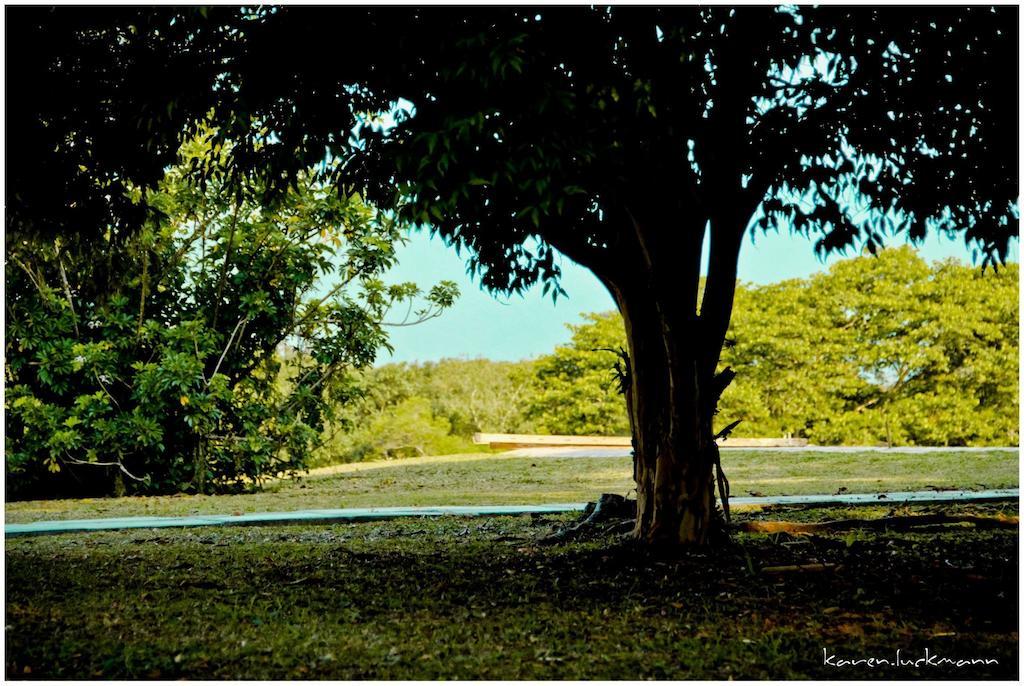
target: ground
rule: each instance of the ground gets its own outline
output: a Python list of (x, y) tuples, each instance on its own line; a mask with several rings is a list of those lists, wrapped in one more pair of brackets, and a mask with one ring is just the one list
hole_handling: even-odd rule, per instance
[[(186, 496), (17, 502), (7, 504), (5, 514), (7, 523), (52, 519), (152, 515), (222, 514), (347, 507), (565, 503), (593, 501), (600, 493), (628, 494), (632, 487), (630, 458), (536, 458), (478, 454), (419, 458), (342, 465), (316, 470), (301, 482), (283, 481), (268, 485), (263, 492), (231, 496)], [(1003, 452), (941, 453), (912, 454), (871, 452), (847, 453), (744, 451), (725, 451), (722, 460), (736, 496), (754, 493), (768, 495), (833, 493), (844, 487), (850, 493), (957, 488), (972, 489), (1017, 487), (1019, 463), (1015, 454)]]
[[(7, 540), (7, 674), (24, 678), (151, 678), (514, 679), (935, 678), (1016, 677), (1018, 660), (1017, 611), (1018, 532), (957, 526), (907, 533), (849, 533), (807, 536), (739, 534), (717, 553), (658, 554), (639, 550), (610, 534), (564, 544), (542, 545), (540, 539), (572, 520), (571, 516), (474, 518), (453, 517), (311, 527), (150, 530), (19, 538)], [(836, 659), (894, 658), (898, 648), (904, 660), (934, 657), (998, 659), (998, 664), (965, 666), (841, 667), (826, 664), (826, 649)], [(888, 514), (881, 508), (747, 511), (741, 517), (816, 520)], [(771, 566), (819, 562), (840, 565), (825, 571), (772, 573)], [(1016, 514), (1015, 506), (943, 507), (943, 511)], [(919, 506), (900, 511), (920, 513), (938, 509)]]
[[(826, 678), (1014, 678), (1017, 674), (1018, 531), (957, 525), (910, 532), (865, 531), (803, 536), (734, 533), (729, 544), (713, 552), (655, 553), (634, 547), (611, 532), (552, 545), (541, 540), (571, 523), (575, 515), (478, 518), (445, 517), (334, 525), (143, 530), (14, 538), (6, 541), (6, 664), (8, 676), (39, 678), (627, 679)], [(346, 465), (318, 470), (300, 482), (276, 482), (262, 492), (233, 496), (186, 496), (7, 503), (7, 522), (111, 516), (247, 512), (384, 505), (497, 504), (589, 501), (602, 492), (629, 492), (628, 459), (530, 458), (493, 455), (465, 455)], [(1017, 458), (1007, 453), (884, 454), (742, 453), (724, 455), (735, 493), (788, 494), (1017, 486)], [(891, 515), (887, 507), (739, 510), (736, 519), (817, 520)], [(987, 665), (839, 666), (841, 660), (894, 659), (898, 648), (903, 661), (941, 658), (998, 660)], [(1016, 505), (898, 507), (895, 514), (941, 512), (1017, 515)], [(821, 571), (771, 571), (776, 565), (835, 564)]]

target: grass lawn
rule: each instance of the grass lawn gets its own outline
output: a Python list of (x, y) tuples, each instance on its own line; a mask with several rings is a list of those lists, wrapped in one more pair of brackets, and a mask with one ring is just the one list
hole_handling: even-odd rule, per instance
[[(570, 520), (569, 516), (480, 518), (444, 518), (326, 526), (132, 531), (21, 538), (7, 540), (6, 666), (8, 678), (151, 678), (514, 679), (941, 678), (1016, 677), (1018, 660), (1017, 612), (1018, 532), (954, 526), (915, 533), (851, 533), (805, 536), (741, 534), (719, 551), (671, 556), (639, 550), (610, 535), (559, 545), (538, 545), (537, 540)], [(990, 658), (999, 662), (988, 666), (836, 667), (824, 664), (824, 649), (843, 659), (904, 657)], [(849, 516), (848, 509), (745, 513), (746, 517), (828, 519)], [(771, 574), (762, 567), (814, 562), (839, 563), (831, 571)], [(944, 507), (948, 511), (1017, 514), (1014, 506)], [(856, 516), (884, 515), (886, 510), (859, 508)]]
[[(260, 492), (231, 496), (187, 496), (39, 501), (8, 503), (5, 509), (6, 522), (143, 515), (221, 514), (349, 507), (433, 505), (522, 504), (593, 501), (601, 492), (627, 494), (632, 488), (630, 459), (626, 458), (535, 458), (506, 456), (499, 454), (469, 454), (342, 465), (315, 470), (303, 480), (274, 482)], [(796, 452), (784, 452), (728, 451), (722, 457), (735, 496), (752, 492), (768, 495), (834, 493), (844, 486), (849, 493), (922, 489), (931, 487), (976, 489), (1018, 486), (1018, 460), (1016, 454), (1001, 452), (902, 454), (870, 452), (848, 454)]]

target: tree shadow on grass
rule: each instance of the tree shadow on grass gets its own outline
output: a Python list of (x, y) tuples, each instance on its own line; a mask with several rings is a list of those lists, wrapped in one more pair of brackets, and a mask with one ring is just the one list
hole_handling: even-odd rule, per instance
[[(637, 548), (614, 536), (541, 547), (537, 541), (568, 520), (564, 517), (454, 518), (340, 526), (94, 535), (18, 541), (8, 545), (8, 673), (45, 677), (398, 678), (844, 678), (1013, 677), (1017, 666), (1017, 533), (950, 529), (934, 533), (881, 533), (795, 537), (740, 534), (720, 550), (674, 554)], [(822, 663), (823, 647), (853, 658), (918, 653), (926, 648), (959, 657), (996, 657), (1000, 664), (959, 669), (838, 670)], [(826, 565), (822, 571), (771, 573), (764, 568), (813, 563)]]

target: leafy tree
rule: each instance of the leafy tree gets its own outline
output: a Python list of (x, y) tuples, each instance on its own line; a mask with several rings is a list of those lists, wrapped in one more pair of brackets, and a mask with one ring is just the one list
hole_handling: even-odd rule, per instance
[[(306, 175), (272, 206), (255, 194), (231, 195), (219, 184), (196, 185), (179, 166), (147, 197), (155, 213), (140, 231), (123, 241), (111, 227), (101, 241), (85, 243), (68, 238), (24, 240), (9, 247), (7, 268), (6, 395), (6, 462), (9, 490), (14, 494), (211, 491), (241, 488), (269, 477), (303, 470), (334, 407), (355, 395), (349, 372), (371, 364), (379, 348), (388, 345), (384, 322), (393, 305), (419, 297), (415, 284), (384, 285), (380, 276), (395, 262), (395, 245), (402, 240), (401, 225), (353, 197), (343, 198)], [(452, 302), (455, 285), (444, 282), (427, 294), (418, 319), (433, 316)], [(183, 155), (194, 158), (206, 154), (207, 140), (186, 146)], [(289, 366), (282, 370), (281, 352), (291, 351)]]
[[(740, 285), (737, 290), (729, 337), (733, 345), (723, 352), (723, 361), (737, 371), (737, 380), (723, 395), (719, 412), (743, 421), (735, 434), (749, 436), (792, 436), (808, 438), (807, 427), (822, 416), (834, 416), (843, 413), (844, 398), (864, 385), (858, 374), (862, 350), (844, 347), (849, 340), (835, 324), (833, 311), (819, 280), (794, 279), (759, 287)], [(826, 443), (845, 442), (846, 435), (833, 435)], [(863, 316), (874, 321), (876, 313), (868, 307)], [(869, 261), (863, 268), (870, 272), (875, 263)]]
[(621, 317), (613, 313), (583, 315), (587, 323), (571, 326), (572, 338), (568, 345), (560, 346), (550, 355), (540, 358), (537, 362), (534, 394), (530, 397), (527, 414), (536, 421), (540, 430), (556, 434), (584, 435), (588, 434), (616, 435), (629, 433), (629, 426), (615, 369), (620, 360), (618, 352), (624, 350), (626, 344)]
[(387, 364), (357, 375), (358, 398), (338, 408), (338, 419), (328, 431), (331, 435), (316, 459), (321, 463), (361, 460), (373, 457), (395, 457), (400, 450), (420, 454), (442, 454), (480, 450), (470, 441), (474, 432), (531, 432), (532, 427), (523, 415), (528, 395), (533, 392), (532, 364), (528, 362), (499, 362), (483, 359), (445, 359), (421, 364)]
[[(270, 8), (231, 10), (25, 10), (9, 15), (13, 53), (25, 48), (29, 66), (13, 85), (76, 94), (73, 100), (21, 98), (14, 120), (28, 127), (9, 158), (20, 172), (10, 185), (10, 216), (17, 231), (38, 231), (37, 218), (47, 216), (50, 230), (68, 230), (76, 209), (53, 215), (38, 202), (41, 170), (55, 170), (63, 195), (85, 213), (124, 178), (150, 182), (175, 138), (210, 111), (220, 136), (239, 143), (227, 175), (236, 182), (258, 179), (278, 194), (329, 150), (346, 160), (323, 174), (341, 190), (361, 189), (375, 203), (405, 199), (402, 216), (429, 223), (448, 241), (471, 250), (471, 266), (489, 289), (517, 291), (540, 279), (558, 295), (556, 250), (591, 269), (612, 293), (626, 323), (629, 361), (623, 381), (635, 448), (638, 501), (637, 537), (650, 542), (705, 543), (716, 522), (714, 484), (725, 485), (714, 440), (716, 403), (734, 374), (718, 367), (732, 311), (738, 253), (748, 226), (782, 227), (817, 236), (817, 249), (827, 252), (858, 244), (876, 250), (887, 233), (901, 231), (918, 240), (930, 230), (962, 234), (989, 264), (1003, 260), (1017, 220), (1017, 100), (1006, 74), (1017, 53), (1015, 7), (786, 7), (335, 9)], [(401, 97), (412, 103), (414, 116), (398, 114), (396, 127), (373, 126), (373, 116), (392, 110)], [(706, 240), (711, 248), (707, 286), (698, 301), (701, 252)]]
[(454, 445), (456, 453), (461, 442), (451, 435), (451, 424), (445, 419), (433, 414), (429, 400), (415, 395), (404, 399), (384, 412), (377, 413), (368, 423), (357, 425), (356, 431), (344, 436), (344, 450), (349, 462), (372, 458), (387, 458), (421, 456), (429, 454), (444, 454), (452, 451), (447, 449)]
[[(737, 380), (725, 391), (719, 407), (722, 414), (744, 420), (733, 434), (752, 437), (797, 436), (825, 445), (1016, 445), (1018, 441), (1018, 266), (987, 275), (951, 260), (928, 266), (911, 248), (905, 247), (836, 263), (827, 273), (761, 286), (740, 284), (723, 361), (738, 372)], [(575, 327), (572, 342), (536, 362), (538, 391), (529, 402), (528, 414), (552, 433), (624, 433), (625, 413), (611, 375), (616, 359), (610, 352), (626, 344), (619, 314), (589, 315), (589, 323)]]
[(418, 393), (430, 399), (434, 415), (444, 417), (450, 422), (453, 434), (469, 438), (476, 432), (504, 432), (513, 433), (528, 430), (521, 412), (525, 397), (530, 392), (532, 365), (528, 362), (499, 362), (483, 359), (462, 360), (458, 359), (443, 359), (437, 362), (429, 362), (409, 368), (419, 389)]
[(1018, 443), (1018, 272), (1015, 267), (987, 277), (952, 260), (930, 267), (908, 248), (882, 252), (876, 262), (864, 259), (838, 263), (827, 276), (817, 277), (806, 290), (822, 294), (814, 300), (815, 308), (831, 319), (830, 356), (817, 362), (829, 370), (854, 363), (853, 373), (832, 392), (842, 401), (836, 412), (819, 412), (804, 432), (819, 441), (924, 445), (1011, 444)]

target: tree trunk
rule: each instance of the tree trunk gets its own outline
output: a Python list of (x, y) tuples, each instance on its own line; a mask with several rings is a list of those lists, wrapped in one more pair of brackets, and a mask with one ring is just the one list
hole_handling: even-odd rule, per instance
[(679, 211), (639, 218), (627, 212), (636, 238), (619, 243), (616, 263), (599, 273), (611, 292), (623, 316), (629, 346), (627, 372), (623, 384), (633, 440), (638, 514), (634, 531), (635, 538), (652, 544), (703, 545), (712, 541), (722, 522), (716, 503), (716, 482), (723, 499), (723, 515), (728, 516), (728, 485), (721, 470), (713, 423), (720, 395), (733, 376), (731, 369), (715, 374), (731, 314), (741, 236), (748, 216), (742, 207), (729, 207), (710, 219), (710, 254), (708, 278), (698, 314), (698, 293), (703, 230), (681, 231), (663, 229)]
[(626, 295), (618, 302), (624, 319), (629, 347), (629, 377), (624, 387), (634, 446), (634, 473), (637, 495), (637, 517), (633, 535), (646, 543), (704, 545), (712, 536), (717, 522), (714, 471), (717, 460), (717, 449), (713, 437), (712, 418), (714, 407), (701, 383), (699, 371), (697, 337), (693, 320), (672, 326), (648, 297)]
[[(645, 184), (636, 201), (612, 215), (626, 227), (604, 253), (584, 244), (553, 240), (555, 247), (591, 269), (610, 291), (623, 317), (628, 345), (621, 386), (625, 395), (632, 436), (638, 513), (633, 533), (636, 539), (650, 544), (704, 545), (715, 540), (728, 511), (728, 482), (722, 473), (713, 425), (719, 397), (734, 374), (729, 369), (716, 373), (732, 310), (738, 256), (745, 227), (761, 196), (745, 191), (736, 192), (734, 202), (722, 201), (707, 215), (701, 207), (689, 207), (677, 194), (686, 181), (664, 177)], [(702, 248), (706, 234), (710, 239), (708, 275), (703, 297), (698, 304)], [(722, 497), (722, 518), (717, 507), (716, 484)], [(693, 218), (680, 227), (680, 216)]]

